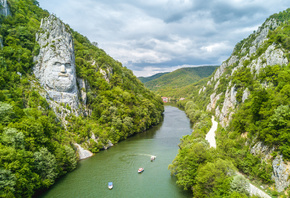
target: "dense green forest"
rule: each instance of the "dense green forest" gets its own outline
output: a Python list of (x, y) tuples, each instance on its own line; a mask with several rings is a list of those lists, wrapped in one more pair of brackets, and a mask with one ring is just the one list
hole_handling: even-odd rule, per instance
[[(91, 116), (86, 117), (82, 116), (77, 117), (72, 114), (66, 117), (67, 125), (67, 130), (39, 92), (44, 91), (38, 84), (37, 80), (31, 72), (34, 65), (33, 59), (39, 52), (39, 46), (36, 42), (35, 36), (40, 26), (40, 22), (42, 18), (49, 16), (49, 12), (40, 8), (37, 0), (8, 0), (12, 16), (0, 16), (0, 37), (3, 42), (3, 47), (0, 47), (0, 197), (31, 197), (36, 191), (44, 189), (52, 185), (57, 178), (76, 168), (78, 156), (72, 143), (76, 142), (81, 144), (93, 152), (97, 152), (110, 141), (114, 144), (123, 139), (135, 133), (141, 132), (153, 125), (159, 123), (162, 118), (163, 106), (161, 99), (144, 87), (131, 71), (114, 60), (103, 51), (94, 45), (85, 37), (76, 32), (71, 30), (74, 39), (77, 75), (88, 82), (90, 89), (87, 93), (88, 97), (87, 108), (92, 111)], [(113, 72), (109, 84), (103, 77), (98, 70), (100, 68), (111, 68)], [(89, 140), (93, 132), (99, 139), (98, 143)], [(93, 61), (97, 62), (96, 66), (89, 63)]]
[(201, 67), (196, 67), (182, 68), (169, 73), (167, 73), (162, 75), (157, 78), (152, 78), (152, 80), (150, 80), (144, 83), (147, 88), (162, 96), (177, 98), (184, 97), (188, 96), (190, 93), (188, 90), (187, 86), (189, 86), (194, 83), (202, 79), (211, 75), (217, 67), (215, 66), (203, 66)]
[[(189, 189), (193, 191), (193, 197), (248, 197), (249, 195), (245, 189), (246, 183), (242, 176), (235, 173), (237, 170), (253, 182), (264, 186), (272, 197), (289, 197), (282, 192), (280, 194), (275, 190), (273, 182), (271, 178), (273, 169), (272, 165), (272, 161), (278, 154), (282, 154), (285, 160), (290, 160), (289, 134), (290, 118), (289, 114), (290, 98), (289, 88), (290, 80), (290, 64), (286, 65), (279, 65), (267, 66), (259, 71), (259, 73), (253, 73), (248, 66), (254, 60), (264, 53), (269, 46), (275, 43), (277, 48), (284, 49), (289, 52), (290, 47), (290, 30), (289, 26), (290, 14), (290, 9), (273, 15), (267, 21), (273, 18), (281, 22), (277, 29), (269, 31), (268, 38), (249, 59), (244, 61), (242, 66), (232, 73), (233, 68), (238, 64), (225, 68), (225, 72), (219, 79), (220, 83), (216, 90), (216, 94), (223, 93), (222, 97), (217, 101), (216, 106), (222, 107), (225, 98), (224, 94), (230, 81), (232, 86), (235, 85), (236, 91), (237, 106), (230, 123), (228, 127), (224, 128), (219, 125), (216, 133), (217, 149), (209, 148), (209, 144), (205, 140), (205, 135), (209, 131), (211, 124), (210, 117), (216, 112), (207, 112), (206, 108), (210, 101), (210, 96), (214, 91), (214, 85), (207, 85), (208, 78), (192, 85), (192, 90), (188, 100), (179, 102), (178, 105), (184, 109), (194, 126), (192, 134), (182, 138), (178, 155), (169, 167), (173, 175), (177, 177), (177, 183), (185, 189)], [(271, 148), (276, 148), (269, 159), (263, 159), (261, 155), (254, 155), (250, 153), (251, 146), (257, 142), (259, 141)], [(242, 46), (248, 51), (255, 36), (251, 35), (236, 45), (233, 55), (240, 57), (246, 55), (245, 51), (241, 52)], [(242, 97), (243, 93), (247, 88), (250, 93), (249, 98), (242, 102)], [(202, 94), (198, 94), (199, 90), (206, 85), (206, 89)], [(284, 54), (289, 60), (289, 53)]]

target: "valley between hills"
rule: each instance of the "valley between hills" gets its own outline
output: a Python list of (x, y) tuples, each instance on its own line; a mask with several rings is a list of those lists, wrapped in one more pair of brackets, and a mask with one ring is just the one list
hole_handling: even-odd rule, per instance
[[(101, 189), (100, 197), (108, 193), (115, 193), (127, 197), (131, 194), (124, 187), (122, 192), (117, 186), (126, 184), (128, 175), (132, 176), (135, 185), (142, 185), (142, 180), (161, 173), (166, 176), (155, 178), (161, 181), (155, 183), (149, 180), (148, 185), (166, 185), (164, 192), (178, 193), (178, 197), (224, 197), (233, 198), (256, 197), (289, 197), (290, 133), (289, 129), (290, 123), (290, 8), (268, 17), (260, 27), (246, 38), (236, 44), (230, 56), (219, 66), (188, 67), (148, 77), (136, 77), (131, 70), (109, 55), (95, 43), (72, 28), (55, 15), (41, 8), (37, 0), (0, 0), (0, 178), (0, 197), (35, 197), (48, 196), (55, 189), (60, 189), (63, 181), (84, 170), (81, 166), (90, 167), (95, 174), (86, 173), (90, 184), (98, 183), (98, 187), (92, 186), (89, 190)], [(127, 176), (114, 177), (115, 187), (109, 192), (103, 177), (110, 172), (106, 167), (117, 168)], [(85, 185), (81, 190), (73, 185), (68, 191), (89, 192), (88, 196), (96, 196), (97, 192), (87, 190)], [(171, 98), (176, 107), (164, 105), (161, 97)], [(141, 174), (137, 174), (136, 167), (142, 165), (150, 167)], [(152, 164), (147, 158), (155, 153), (162, 152)], [(217, 127), (212, 137), (206, 136), (213, 125)], [(118, 153), (110, 165), (111, 153)], [(144, 150), (133, 153), (139, 149), (148, 149), (148, 154)], [(89, 163), (94, 160), (100, 164), (94, 165)], [(215, 141), (216, 149), (209, 143)], [(134, 191), (134, 197), (138, 196), (139, 191)]]

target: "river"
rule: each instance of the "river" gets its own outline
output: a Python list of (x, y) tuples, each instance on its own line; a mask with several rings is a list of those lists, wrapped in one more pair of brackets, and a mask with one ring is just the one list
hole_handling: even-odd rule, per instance
[[(163, 122), (147, 131), (136, 135), (121, 142), (107, 150), (98, 153), (92, 157), (79, 162), (77, 169), (58, 180), (50, 189), (39, 197), (70, 198), (80, 197), (109, 198), (113, 197), (124, 198), (140, 198), (144, 197), (169, 198), (181, 198), (192, 197), (191, 192), (183, 190), (175, 184), (176, 178), (171, 176), (167, 166), (172, 162), (178, 152), (178, 145), (182, 136), (188, 134), (192, 131), (189, 120), (184, 112), (177, 108), (172, 106), (165, 106), (164, 118)], [(111, 180), (114, 184), (114, 188), (110, 191), (107, 186)], [(144, 167), (144, 172), (140, 174), (136, 173), (139, 167)], [(155, 161), (151, 162), (150, 158), (151, 154), (157, 156)]]

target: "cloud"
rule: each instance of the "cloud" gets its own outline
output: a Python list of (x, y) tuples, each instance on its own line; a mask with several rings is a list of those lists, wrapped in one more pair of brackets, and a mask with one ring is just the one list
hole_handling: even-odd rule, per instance
[(139, 75), (151, 73), (158, 71), (168, 71), (181, 65), (202, 65), (213, 64), (217, 65), (229, 57), (236, 43), (245, 38), (264, 22), (266, 18), (275, 13), (288, 8), (289, 4), (288, 0), (234, 0), (230, 1), (226, 0), (145, 0), (112, 0), (108, 1), (96, 0), (64, 0), (60, 1), (56, 0), (39, 0), (40, 6), (55, 14), (67, 23), (75, 30), (86, 36), (92, 41), (98, 42), (99, 46), (105, 50), (108, 54), (119, 61)]

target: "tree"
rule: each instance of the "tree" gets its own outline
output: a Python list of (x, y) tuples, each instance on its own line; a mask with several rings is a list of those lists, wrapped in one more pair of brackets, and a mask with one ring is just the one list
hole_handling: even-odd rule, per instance
[(8, 104), (9, 103), (0, 102), (0, 123), (5, 124), (9, 123), (10, 122), (12, 117), (14, 114), (13, 108), (12, 105)]
[(241, 175), (237, 175), (233, 177), (233, 181), (232, 179), (230, 186), (231, 184), (231, 191), (241, 193), (239, 194), (244, 194), (248, 196), (249, 196), (249, 191), (248, 193), (249, 185), (249, 184), (245, 178)]
[(203, 166), (199, 169), (196, 178), (196, 183), (197, 183), (193, 188), (195, 198), (196, 197), (204, 197), (217, 196), (224, 197), (228, 195), (229, 193), (231, 180), (232, 176), (234, 173), (234, 167), (231, 162), (225, 160), (219, 159), (218, 159), (214, 162), (208, 162)]
[(34, 163), (34, 167), (36, 170), (36, 171), (41, 177), (43, 185), (47, 187), (53, 184), (54, 182), (54, 180), (57, 176), (56, 167), (57, 169), (57, 162), (55, 156), (48, 151), (47, 148), (43, 148), (43, 146), (39, 151), (34, 153), (35, 162)]
[(11, 146), (17, 149), (24, 149), (24, 137), (23, 133), (18, 131), (17, 129), (13, 128), (5, 128), (4, 131), (2, 138), (2, 141), (4, 145)]
[(13, 194), (15, 190), (14, 185), (15, 187), (16, 182), (16, 178), (11, 172), (11, 171), (1, 168), (0, 169), (0, 197), (13, 197)]

